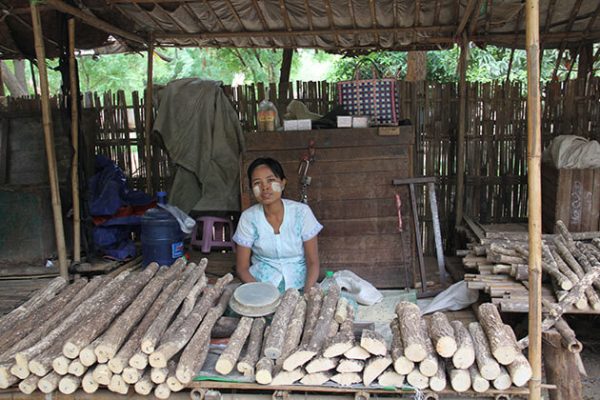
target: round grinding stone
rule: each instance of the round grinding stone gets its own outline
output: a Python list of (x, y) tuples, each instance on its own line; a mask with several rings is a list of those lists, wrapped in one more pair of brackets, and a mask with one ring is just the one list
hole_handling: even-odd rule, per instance
[(230, 301), (230, 306), (232, 310), (241, 315), (252, 316), (263, 316), (273, 313), (279, 304), (280, 294), (277, 288), (270, 283), (262, 282), (253, 282), (242, 285), (236, 289)]

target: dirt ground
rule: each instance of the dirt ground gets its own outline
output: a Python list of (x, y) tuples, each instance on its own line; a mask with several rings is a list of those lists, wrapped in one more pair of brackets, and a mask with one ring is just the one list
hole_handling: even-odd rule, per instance
[(583, 397), (586, 400), (600, 400), (600, 347), (588, 345), (582, 352), (582, 359), (587, 373), (587, 377), (582, 377)]

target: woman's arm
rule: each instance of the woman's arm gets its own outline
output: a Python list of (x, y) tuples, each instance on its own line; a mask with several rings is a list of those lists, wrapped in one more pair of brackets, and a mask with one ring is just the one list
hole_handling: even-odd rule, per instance
[(251, 254), (251, 249), (247, 247), (242, 246), (238, 244), (236, 247), (236, 271), (239, 278), (242, 282), (246, 283), (251, 282), (255, 282), (256, 280), (249, 271)]
[(316, 283), (318, 278), (320, 266), (318, 252), (318, 244), (317, 235), (307, 241), (303, 242), (306, 262), (307, 266), (307, 275), (304, 290), (305, 294)]

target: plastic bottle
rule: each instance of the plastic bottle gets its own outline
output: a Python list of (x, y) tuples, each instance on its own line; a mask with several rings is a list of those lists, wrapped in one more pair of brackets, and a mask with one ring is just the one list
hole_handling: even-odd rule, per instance
[(334, 277), (334, 272), (329, 270), (326, 273), (325, 277), (320, 284), (321, 287), (325, 293), (326, 293), (333, 284), (336, 284), (336, 281)]

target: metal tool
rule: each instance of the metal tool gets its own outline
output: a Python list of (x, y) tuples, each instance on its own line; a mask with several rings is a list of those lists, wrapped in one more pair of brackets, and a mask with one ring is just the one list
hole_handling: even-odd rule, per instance
[(315, 162), (315, 152), (316, 154), (315, 144), (314, 140), (310, 139), (307, 151), (301, 158), (298, 170), (300, 189), (300, 202), (307, 204), (308, 202), (308, 188), (312, 182), (312, 178), (308, 174), (309, 168), (311, 164)]
[(420, 223), (418, 218), (418, 214), (415, 184), (426, 184), (428, 188), (430, 209), (432, 216), (436, 253), (440, 282), (445, 288), (447, 279), (445, 268), (445, 263), (442, 244), (441, 231), (439, 223), (439, 216), (435, 192), (435, 186), (436, 178), (432, 177), (420, 177), (418, 178), (395, 179), (391, 182), (395, 186), (408, 185), (411, 202), (411, 207), (418, 261), (419, 265), (419, 272), (421, 283), (421, 293), (418, 293), (417, 297), (432, 297), (441, 291), (427, 290), (427, 282), (421, 237)]

